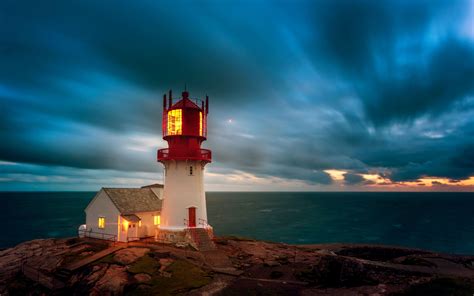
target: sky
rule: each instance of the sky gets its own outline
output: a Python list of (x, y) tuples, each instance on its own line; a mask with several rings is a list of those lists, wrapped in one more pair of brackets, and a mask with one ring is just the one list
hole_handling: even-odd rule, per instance
[(178, 95), (186, 84), (192, 98), (210, 96), (208, 139), (203, 146), (213, 151), (213, 162), (206, 167), (205, 187), (212, 191), (474, 191), (474, 1), (337, 0), (291, 1), (117, 1), (18, 1), (2, 0), (0, 6), (0, 191), (65, 190), (95, 191), (102, 187), (135, 187), (163, 181), (163, 167), (156, 160), (156, 149), (167, 147), (161, 136), (162, 95), (171, 88)]

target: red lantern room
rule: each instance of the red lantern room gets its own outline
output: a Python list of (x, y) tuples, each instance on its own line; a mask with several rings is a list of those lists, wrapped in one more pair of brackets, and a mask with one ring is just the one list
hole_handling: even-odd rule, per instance
[(211, 150), (201, 148), (201, 143), (206, 140), (207, 134), (207, 116), (209, 108), (209, 104), (207, 95), (205, 102), (199, 99), (193, 99), (189, 97), (189, 92), (186, 91), (182, 92), (182, 98), (174, 102), (172, 96), (172, 92), (170, 89), (168, 98), (164, 94), (163, 99), (163, 118), (162, 123), (163, 139), (168, 142), (168, 148), (158, 150), (157, 158), (160, 163), (169, 160), (200, 160), (206, 163), (211, 162)]

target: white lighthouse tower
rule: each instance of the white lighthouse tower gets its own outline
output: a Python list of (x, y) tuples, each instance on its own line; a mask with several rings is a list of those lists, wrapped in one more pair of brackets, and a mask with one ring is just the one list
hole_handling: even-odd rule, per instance
[(188, 242), (200, 249), (211, 247), (212, 229), (207, 222), (206, 200), (203, 181), (205, 165), (211, 162), (211, 150), (201, 148), (201, 143), (206, 140), (207, 132), (207, 116), (209, 108), (209, 104), (207, 95), (205, 102), (198, 99), (191, 99), (187, 91), (182, 92), (182, 98), (174, 101), (170, 89), (168, 100), (164, 94), (163, 101), (163, 119), (162, 123), (163, 137), (168, 143), (168, 148), (158, 150), (157, 158), (164, 166), (164, 197), (159, 228), (158, 239), (170, 242)]

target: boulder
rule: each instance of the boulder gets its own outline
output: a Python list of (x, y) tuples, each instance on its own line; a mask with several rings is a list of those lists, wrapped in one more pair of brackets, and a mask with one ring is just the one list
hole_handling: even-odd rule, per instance
[(89, 275), (87, 276), (86, 281), (90, 284), (94, 283), (104, 276), (105, 272), (106, 274), (107, 266), (109, 266), (105, 263), (101, 263), (103, 264), (98, 264), (94, 266), (93, 267)]
[(134, 275), (135, 280), (140, 283), (145, 283), (150, 281), (151, 280), (151, 276), (147, 274), (143, 273), (139, 273), (139, 274)]
[(282, 265), (280, 263), (274, 260), (267, 260), (264, 262), (264, 266), (270, 267), (274, 267)]
[(102, 278), (99, 279), (91, 291), (93, 292), (89, 295), (119, 295), (123, 294), (124, 287), (128, 282), (128, 275), (126, 271), (125, 272), (125, 267), (116, 265), (111, 265), (107, 270)]
[(130, 264), (134, 262), (139, 258), (143, 256), (151, 250), (147, 248), (139, 248), (133, 247), (135, 248), (130, 248), (119, 250), (119, 251), (115, 253), (114, 258), (116, 262), (126, 265)]

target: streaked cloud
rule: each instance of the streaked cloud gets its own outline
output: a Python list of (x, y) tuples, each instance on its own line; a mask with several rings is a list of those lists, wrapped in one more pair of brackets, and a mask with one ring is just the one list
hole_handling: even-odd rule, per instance
[(333, 1), (170, 1), (114, 2), (110, 5), (87, 0), (66, 2), (3, 1), (0, 8), (0, 190), (79, 190), (95, 190), (101, 186), (139, 185), (160, 180), (162, 169), (156, 161), (156, 149), (166, 145), (161, 138), (161, 94), (171, 88), (178, 92), (187, 84), (192, 96), (211, 95), (211, 108), (207, 146), (213, 150), (214, 161), (208, 168), (207, 188), (214, 190), (462, 190), (471, 188), (474, 174), (474, 60), (473, 1)]

